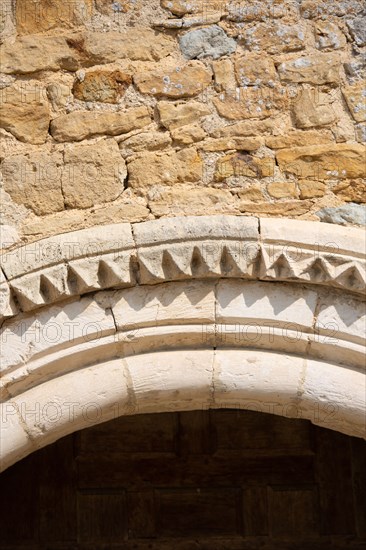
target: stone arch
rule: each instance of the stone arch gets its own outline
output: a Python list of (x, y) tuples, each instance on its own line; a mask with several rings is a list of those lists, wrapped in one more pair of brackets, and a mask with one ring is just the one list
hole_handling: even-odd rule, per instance
[(3, 279), (1, 286), (3, 312), (1, 404), (2, 437), (1, 456), (3, 470), (31, 452), (81, 428), (125, 414), (226, 407), (237, 407), (300, 418), (351, 435), (365, 438), (365, 383), (364, 342), (365, 236), (362, 230), (303, 221), (223, 216), (171, 218), (137, 224), (117, 224), (65, 234), (13, 249), (2, 256)]

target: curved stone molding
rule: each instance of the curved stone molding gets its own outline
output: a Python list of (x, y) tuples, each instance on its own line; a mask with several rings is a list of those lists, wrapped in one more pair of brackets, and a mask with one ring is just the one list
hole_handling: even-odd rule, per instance
[(317, 424), (358, 437), (365, 437), (365, 306), (361, 288), (365, 247), (365, 233), (353, 228), (335, 228), (326, 224), (240, 217), (214, 217), (165, 219), (133, 225), (121, 224), (63, 235), (14, 250), (3, 257), (4, 277), (0, 283), (8, 300), (1, 332), (1, 460), (3, 469), (35, 450), (81, 428), (124, 414), (217, 407), (240, 407), (293, 417), (306, 418)]
[(106, 361), (50, 380), (1, 405), (2, 428), (1, 463), (2, 470), (34, 451), (74, 431), (127, 414), (180, 411), (226, 407), (253, 410), (290, 417), (309, 419), (320, 426), (359, 436), (364, 436), (364, 386), (362, 373), (356, 372), (351, 375), (348, 369), (326, 362), (305, 359), (299, 357), (255, 350), (206, 350), (170, 351), (140, 355)]
[(103, 289), (129, 287), (138, 284), (154, 284), (166, 281), (206, 278), (236, 278), (283, 281), (317, 284), (340, 288), (356, 294), (364, 294), (366, 286), (365, 257), (366, 244), (364, 231), (360, 229), (339, 227), (329, 224), (278, 219), (259, 219), (252, 217), (209, 216), (197, 217), (169, 218), (137, 224), (117, 224), (68, 233), (36, 242), (3, 254), (1, 267), (0, 296), (2, 314), (5, 318), (64, 300), (72, 296), (77, 296)]

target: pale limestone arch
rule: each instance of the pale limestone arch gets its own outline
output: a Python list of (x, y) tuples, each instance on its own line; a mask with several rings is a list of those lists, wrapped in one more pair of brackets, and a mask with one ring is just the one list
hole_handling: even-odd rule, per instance
[(225, 407), (240, 407), (293, 417), (300, 417), (350, 435), (365, 437), (365, 318), (364, 307), (366, 238), (362, 230), (312, 222), (224, 216), (165, 219), (137, 224), (118, 224), (56, 236), (14, 250), (2, 256), (2, 303), (5, 320), (2, 327), (1, 434), (1, 465), (3, 470), (31, 452), (81, 428), (125, 414)]

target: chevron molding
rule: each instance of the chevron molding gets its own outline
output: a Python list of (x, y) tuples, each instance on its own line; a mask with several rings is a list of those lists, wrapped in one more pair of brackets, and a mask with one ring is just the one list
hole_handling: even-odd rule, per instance
[(259, 219), (252, 217), (210, 216), (170, 218), (136, 224), (117, 224), (73, 232), (38, 241), (3, 254), (1, 264), (0, 296), (1, 316), (6, 318), (69, 298), (104, 289), (129, 287), (139, 284), (154, 284), (166, 281), (213, 278), (232, 278), (283, 281), (322, 285), (339, 288), (355, 294), (364, 294), (366, 286), (365, 255), (366, 248), (365, 235), (361, 229), (338, 227), (329, 224), (281, 219)]

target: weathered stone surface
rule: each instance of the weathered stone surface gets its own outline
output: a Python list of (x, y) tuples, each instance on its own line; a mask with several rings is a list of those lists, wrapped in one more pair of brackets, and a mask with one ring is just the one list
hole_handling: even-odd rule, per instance
[(264, 23), (260, 23), (244, 31), (242, 39), (244, 46), (251, 51), (256, 51), (263, 50), (271, 54), (278, 54), (301, 50), (305, 48), (305, 35), (303, 27), (299, 25), (286, 25), (280, 22), (272, 21), (272, 24)]
[(297, 188), (295, 183), (290, 181), (286, 181), (284, 182), (272, 182), (267, 185), (267, 191), (271, 197), (278, 198), (278, 199), (283, 198), (297, 198), (298, 196)]
[(301, 15), (305, 18), (318, 19), (326, 18), (326, 16), (336, 16), (340, 17), (346, 15), (352, 15), (360, 12), (364, 9), (363, 0), (334, 0), (331, 2), (318, 2), (318, 0), (303, 0), (300, 7), (301, 11)]
[(344, 96), (347, 103), (349, 109), (354, 119), (358, 122), (362, 122), (366, 121), (366, 85), (364, 81), (360, 81), (352, 85), (343, 87), (342, 92)]
[(69, 28), (76, 25), (82, 25), (89, 21), (93, 12), (93, 0), (72, 1), (56, 0), (17, 0), (15, 5), (16, 23), (18, 34), (35, 34), (57, 28)]
[(294, 101), (292, 111), (296, 127), (305, 129), (307, 128), (325, 126), (334, 123), (337, 117), (331, 105), (324, 103), (320, 93), (316, 90), (303, 89), (298, 98)]
[(276, 126), (276, 121), (273, 119), (269, 119), (265, 120), (247, 120), (235, 123), (224, 127), (214, 131), (212, 136), (219, 137), (244, 136), (254, 136), (266, 134), (271, 133)]
[(96, 0), (96, 7), (99, 12), (105, 15), (114, 16), (117, 14), (126, 13), (130, 10), (131, 6), (131, 2), (128, 0), (120, 0), (117, 2), (111, 2), (111, 0)]
[(271, 202), (253, 203), (245, 201), (240, 201), (239, 208), (242, 213), (254, 213), (285, 217), (292, 216), (298, 216), (308, 213), (312, 206), (312, 201), (308, 200), (276, 202), (270, 203)]
[(238, 57), (235, 61), (235, 73), (239, 86), (245, 87), (246, 86), (257, 86), (268, 85), (273, 86), (278, 78), (273, 60), (269, 55), (256, 53), (247, 52), (245, 55)]
[(213, 102), (220, 115), (231, 120), (235, 120), (255, 118), (260, 119), (269, 117), (278, 111), (285, 110), (289, 102), (289, 98), (280, 90), (264, 87), (256, 89), (255, 87), (250, 87), (246, 88), (238, 88), (236, 95), (230, 94), (220, 94), (220, 98), (214, 98)]
[(124, 112), (82, 112), (76, 111), (67, 115), (63, 115), (53, 120), (50, 126), (50, 132), (53, 138), (58, 142), (71, 141), (80, 141), (87, 138), (103, 134), (114, 136), (132, 131), (132, 130), (141, 128), (147, 125), (152, 121), (147, 107), (141, 106), (142, 107), (131, 108)]
[(85, 208), (102, 203), (115, 200), (123, 191), (123, 183), (127, 175), (126, 165), (119, 152), (118, 144), (113, 140), (102, 140), (95, 144), (85, 145), (67, 146), (64, 153), (64, 167), (62, 175), (62, 190), (66, 208)]
[(243, 152), (239, 152), (227, 155), (218, 159), (216, 166), (215, 177), (215, 181), (222, 181), (232, 176), (239, 177), (259, 178), (273, 176), (274, 172), (274, 159), (268, 158), (257, 158)]
[(153, 214), (159, 217), (171, 215), (198, 215), (203, 213), (207, 214), (224, 213), (230, 213), (234, 214), (239, 212), (235, 206), (234, 199), (230, 192), (226, 190), (207, 188), (199, 188), (191, 189), (187, 187), (183, 187), (178, 186), (171, 189), (162, 191), (148, 202), (149, 206)]
[(199, 59), (207, 57), (212, 57), (213, 59), (217, 59), (225, 55), (233, 53), (236, 49), (237, 45), (235, 40), (228, 37), (222, 28), (216, 25), (205, 28), (191, 31), (180, 37), (179, 42), (182, 53), (188, 59)]
[(177, 49), (175, 41), (170, 37), (164, 34), (142, 27), (137, 26), (125, 32), (87, 32), (80, 45), (80, 51), (85, 55), (87, 66), (109, 63), (123, 59), (147, 61), (157, 61), (166, 57)]
[(316, 45), (318, 49), (323, 50), (339, 49), (345, 47), (346, 43), (346, 38), (339, 28), (336, 24), (326, 20), (324, 21), (317, 21), (315, 25)]
[(317, 145), (331, 143), (333, 142), (333, 137), (330, 131), (327, 130), (322, 132), (314, 130), (305, 131), (299, 130), (293, 130), (285, 135), (278, 135), (265, 137), (265, 142), (266, 146), (272, 149), (280, 149), (292, 147), (300, 147), (310, 145)]
[(133, 152), (141, 152), (146, 150), (155, 151), (163, 149), (171, 144), (172, 140), (168, 132), (163, 132), (151, 131), (149, 132), (142, 132), (127, 138), (126, 139), (120, 138), (119, 145), (122, 155), (129, 154)]
[(353, 38), (358, 46), (364, 46), (366, 43), (366, 30), (365, 32), (366, 24), (366, 15), (360, 15), (360, 16), (346, 21), (349, 29)]
[(170, 130), (189, 124), (196, 121), (203, 116), (209, 115), (211, 112), (207, 105), (196, 101), (192, 101), (183, 103), (174, 103), (167, 101), (160, 101), (157, 105), (161, 124)]
[(226, 137), (222, 138), (214, 138), (208, 139), (202, 144), (200, 148), (204, 151), (211, 152), (223, 151), (227, 150), (234, 149), (242, 151), (254, 151), (258, 149), (263, 143), (261, 138), (251, 137)]
[(197, 182), (202, 178), (203, 165), (202, 160), (195, 149), (188, 148), (177, 152), (167, 152), (162, 154), (149, 152), (144, 154), (128, 163), (129, 185), (133, 188), (144, 188), (158, 184), (173, 185), (178, 183)]
[(276, 157), (281, 170), (284, 172), (288, 172), (296, 175), (302, 179), (328, 180), (333, 179), (343, 179), (362, 178), (365, 174), (365, 147), (360, 144), (333, 144), (328, 145), (317, 145), (305, 147), (299, 147), (291, 149), (283, 149), (276, 152)]
[(16, 203), (23, 204), (37, 215), (43, 215), (63, 210), (64, 208), (64, 201), (62, 193), (61, 180), (63, 165), (63, 157), (61, 153), (56, 153), (50, 154), (37, 152), (30, 155), (16, 155), (6, 158), (1, 166), (5, 189)]
[(197, 124), (189, 125), (177, 128), (171, 131), (172, 137), (176, 144), (181, 145), (190, 145), (194, 143), (198, 142), (204, 139), (207, 135), (205, 131)]
[(366, 143), (366, 124), (356, 124), (355, 127), (355, 136), (357, 141), (361, 143)]
[(46, 86), (46, 91), (47, 97), (51, 103), (52, 107), (55, 111), (60, 110), (65, 108), (68, 102), (71, 97), (71, 91), (70, 87), (64, 84), (60, 83), (53, 82)]
[(132, 76), (123, 71), (119, 70), (110, 71), (102, 70), (98, 70), (78, 75), (74, 83), (72, 90), (73, 95), (78, 99), (84, 101), (111, 103), (117, 103), (132, 82)]
[(173, 14), (178, 16), (182, 16), (188, 13), (198, 13), (202, 7), (202, 2), (195, 0), (161, 0), (161, 6), (164, 8), (169, 10)]
[(339, 206), (341, 207), (334, 207), (324, 208), (316, 213), (322, 222), (332, 223), (341, 225), (352, 224), (362, 225), (366, 225), (366, 206), (362, 206), (357, 204), (350, 204)]
[(349, 201), (357, 203), (366, 203), (366, 183), (364, 179), (360, 179), (349, 182), (342, 182), (334, 187), (332, 190), (339, 198), (345, 201), (349, 202)]
[(32, 86), (27, 87), (15, 86), (10, 87), (0, 90), (0, 127), (8, 131), (18, 139), (23, 142), (35, 144), (41, 144), (45, 142), (47, 137), (50, 119), (49, 107), (48, 102), (43, 96), (40, 83), (35, 82)]
[(329, 83), (337, 83), (339, 79), (340, 62), (339, 57), (335, 54), (317, 53), (281, 63), (278, 68), (279, 75), (282, 81), (296, 83), (308, 83), (317, 85), (321, 85)]
[(140, 92), (160, 97), (180, 98), (196, 96), (208, 87), (211, 82), (211, 74), (204, 64), (198, 61), (191, 61), (184, 65), (171, 68), (155, 67), (154, 70), (137, 72), (134, 78), (134, 82)]
[(298, 183), (300, 191), (300, 199), (308, 199), (325, 196), (324, 195), (326, 191), (327, 187), (325, 183), (309, 180), (303, 180)]
[(76, 71), (80, 64), (80, 55), (76, 50), (69, 47), (66, 37), (62, 36), (54, 36), (30, 35), (18, 38), (14, 44), (7, 43), (0, 46), (1, 65), (1, 69), (4, 73), (11, 74), (26, 74), (45, 70), (54, 71), (61, 69), (72, 71)]
[(245, 201), (264, 201), (265, 199), (261, 184), (255, 181), (245, 185), (245, 187), (237, 191), (239, 198)]
[(92, 212), (88, 213), (88, 220), (91, 225), (105, 225), (110, 224), (111, 220), (115, 222), (140, 222), (148, 219), (150, 212), (147, 207), (135, 201), (129, 202), (122, 202), (110, 204), (92, 210)]
[(236, 88), (237, 85), (235, 76), (234, 67), (233, 63), (230, 58), (227, 58), (213, 61), (212, 65), (214, 73), (215, 83), (215, 88), (217, 92), (225, 91), (229, 91), (233, 92)]
[(61, 69), (75, 71), (81, 67), (88, 67), (99, 64), (111, 63), (121, 59), (148, 61), (157, 61), (167, 56), (176, 49), (174, 39), (148, 29), (136, 27), (128, 32), (88, 32), (84, 34), (73, 34), (69, 36), (48, 36), (36, 35), (22, 36), (13, 44), (5, 44), (1, 46), (2, 71), (9, 74), (21, 73), (25, 74), (45, 70), (55, 71)]

